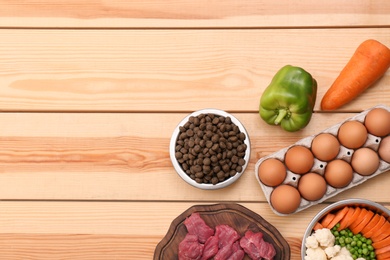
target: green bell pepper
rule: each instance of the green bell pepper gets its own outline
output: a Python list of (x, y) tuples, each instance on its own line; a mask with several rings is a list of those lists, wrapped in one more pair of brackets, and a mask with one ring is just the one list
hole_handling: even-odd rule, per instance
[(259, 114), (264, 121), (272, 125), (279, 125), (285, 130), (291, 132), (297, 131), (307, 126), (311, 118), (316, 99), (317, 89), (317, 82), (309, 73), (301, 68), (288, 65), (286, 65), (277, 72), (273, 78), (270, 84), (265, 90), (261, 97), (260, 102)]

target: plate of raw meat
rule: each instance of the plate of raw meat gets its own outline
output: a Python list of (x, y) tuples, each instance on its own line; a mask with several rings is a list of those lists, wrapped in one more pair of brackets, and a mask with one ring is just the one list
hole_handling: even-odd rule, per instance
[(238, 204), (215, 204), (213, 205), (196, 205), (191, 207), (174, 219), (167, 233), (157, 246), (154, 253), (154, 260), (177, 259), (197, 259), (201, 260), (212, 259), (216, 260), (221, 259), (225, 260), (230, 259), (240, 260), (243, 259), (290, 260), (290, 248), (287, 242), (276, 228), (269, 223), (256, 213)]

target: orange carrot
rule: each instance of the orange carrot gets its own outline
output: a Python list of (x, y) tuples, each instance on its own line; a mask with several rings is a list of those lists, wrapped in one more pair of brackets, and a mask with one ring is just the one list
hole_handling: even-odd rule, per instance
[(320, 222), (323, 227), (327, 227), (330, 222), (332, 221), (335, 216), (334, 214), (330, 213), (328, 213), (322, 220), (321, 222)]
[(375, 252), (377, 255), (383, 254), (389, 252), (390, 252), (390, 245), (388, 245), (384, 247), (379, 249), (376, 249)]
[(375, 249), (379, 249), (384, 247), (390, 245), (390, 236), (388, 236), (388, 237), (382, 240), (377, 242), (373, 242), (372, 245)]
[(324, 228), (321, 224), (321, 223), (318, 222), (314, 225), (313, 230), (316, 230)]
[(390, 260), (390, 252), (387, 252), (382, 254), (376, 255), (376, 259), (379, 260)]
[(373, 234), (371, 238), (372, 241), (375, 242), (382, 240), (388, 236), (390, 235), (390, 222), (388, 221), (386, 221), (384, 225)]
[(321, 109), (326, 110), (334, 110), (350, 102), (384, 75), (384, 74), (390, 66), (390, 49), (381, 43), (373, 39), (369, 39), (360, 44), (350, 59), (334, 82), (325, 94), (321, 102)]
[(363, 221), (365, 215), (367, 214), (368, 210), (367, 210), (364, 208), (362, 208), (360, 213), (357, 217), (355, 221), (349, 226), (349, 228), (353, 233), (352, 229), (353, 229)]
[(361, 231), (361, 233), (365, 236), (367, 235), (365, 234), (369, 231), (379, 222), (381, 215), (377, 214), (375, 214), (371, 220)]
[(345, 215), (340, 222), (340, 225), (338, 229), (339, 231), (344, 229), (348, 227), (352, 222), (352, 217), (354, 214), (356, 210), (352, 207), (350, 207)]
[(366, 214), (366, 215), (363, 216), (363, 220), (357, 226), (353, 228), (351, 228), (351, 231), (355, 234), (356, 234), (360, 233), (363, 228), (368, 224), (374, 215), (374, 212), (370, 210), (368, 210)]
[[(350, 222), (346, 224), (349, 224), (345, 227), (349, 227), (352, 223), (356, 222), (361, 212), (361, 208), (360, 207), (356, 207), (358, 208), (355, 208), (355, 210), (351, 217), (351, 220), (347, 222)], [(341, 231), (342, 229), (340, 228), (337, 230)], [(345, 229), (344, 227), (343, 229)]]
[(367, 238), (371, 238), (373, 234), (385, 224), (386, 220), (387, 219), (383, 216), (381, 216), (380, 219), (376, 225), (369, 231), (365, 234), (366, 239)]
[(331, 222), (326, 226), (326, 228), (331, 229), (338, 223), (340, 222), (347, 213), (349, 211), (349, 207), (345, 207), (335, 213), (335, 215)]

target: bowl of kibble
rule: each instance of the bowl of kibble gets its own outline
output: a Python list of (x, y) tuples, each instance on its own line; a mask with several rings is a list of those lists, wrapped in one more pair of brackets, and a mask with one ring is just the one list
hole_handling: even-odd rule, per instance
[(173, 132), (170, 143), (170, 156), (173, 166), (180, 177), (189, 184), (195, 187), (202, 189), (211, 190), (223, 188), (235, 182), (244, 172), (248, 164), (250, 156), (250, 141), (246, 130), (239, 120), (232, 115), (222, 110), (216, 109), (203, 109), (194, 112), (186, 116), (177, 126)]

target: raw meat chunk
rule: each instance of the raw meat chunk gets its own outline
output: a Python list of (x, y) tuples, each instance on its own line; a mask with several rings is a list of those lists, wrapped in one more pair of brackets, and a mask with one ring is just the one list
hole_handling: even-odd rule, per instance
[(185, 238), (180, 242), (179, 246), (178, 259), (181, 260), (200, 260), (203, 253), (204, 245), (198, 242), (198, 235), (194, 235), (187, 233)]
[(233, 228), (228, 225), (219, 225), (215, 227), (215, 234), (219, 239), (219, 248), (222, 248), (227, 245), (231, 245), (241, 237), (234, 228)]
[(200, 243), (204, 244), (209, 237), (213, 235), (214, 235), (214, 229), (213, 229), (207, 225), (203, 219), (201, 218), (199, 213), (195, 212), (194, 211), (184, 222), (184, 223), (187, 229), (188, 233), (193, 235), (197, 235)]
[(245, 254), (244, 250), (241, 247), (238, 240), (232, 245), (233, 253), (226, 259), (229, 260), (242, 260), (244, 258)]
[(204, 247), (203, 254), (201, 259), (204, 260), (210, 259), (216, 255), (219, 249), (218, 246), (218, 240), (219, 240), (217, 236), (210, 236), (206, 241)]
[[(219, 249), (214, 259), (217, 260), (224, 260), (228, 259), (239, 250), (242, 250), (239, 244), (240, 235), (236, 232), (236, 230), (231, 227), (227, 225), (219, 225), (214, 229), (216, 229), (215, 236), (219, 237), (218, 238), (218, 243)], [(237, 253), (237, 257), (239, 254), (241, 253)]]
[(248, 230), (245, 234), (245, 236), (240, 239), (240, 246), (242, 247), (246, 254), (247, 254), (252, 258), (250, 259), (262, 260), (260, 259), (272, 260), (276, 254), (275, 247), (274, 249), (273, 245), (263, 240), (263, 235), (261, 232), (253, 233), (252, 231)]
[(215, 235), (210, 237), (206, 242), (202, 258), (202, 260), (211, 259), (213, 256), (215, 260), (223, 259), (224, 260), (241, 260), (245, 256), (245, 252), (242, 249), (239, 244), (240, 235), (232, 228), (226, 225), (218, 225), (216, 229)]

